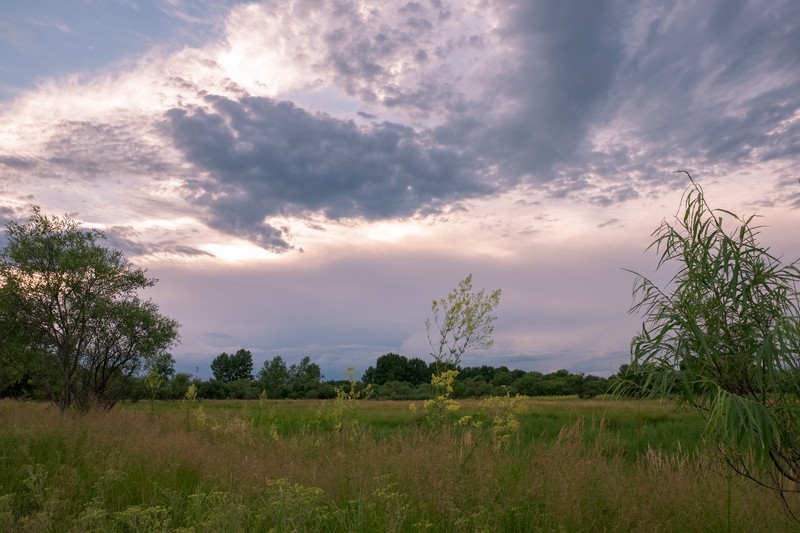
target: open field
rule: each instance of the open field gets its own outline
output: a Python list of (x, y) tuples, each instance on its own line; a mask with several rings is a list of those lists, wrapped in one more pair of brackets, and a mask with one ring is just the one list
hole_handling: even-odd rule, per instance
[[(774, 494), (729, 475), (702, 441), (703, 423), (696, 414), (663, 403), (594, 399), (527, 399), (513, 406), (464, 401), (444, 424), (430, 425), (419, 402), (413, 410), (408, 402), (348, 401), (254, 401), (142, 402), (108, 412), (93, 411), (84, 416), (62, 415), (50, 405), (9, 401), (0, 402), (0, 531), (600, 531), (797, 531)], [(497, 423), (512, 411), (520, 427)]]

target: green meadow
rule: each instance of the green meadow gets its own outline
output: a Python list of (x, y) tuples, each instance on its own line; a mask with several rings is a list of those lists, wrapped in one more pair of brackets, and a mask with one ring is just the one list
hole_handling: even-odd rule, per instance
[[(0, 402), (0, 531), (148, 531), (286, 531), (355, 532), (426, 531), (479, 532), (510, 531), (794, 531), (798, 529), (775, 494), (730, 473), (703, 440), (704, 422), (696, 413), (670, 403), (602, 398), (587, 400), (567, 397), (460, 401), (460, 408), (432, 421), (421, 402), (338, 399), (333, 400), (167, 401), (128, 403), (109, 412), (94, 410), (82, 415), (63, 413), (50, 404), (7, 400)], [(797, 500), (787, 502), (797, 512)]]

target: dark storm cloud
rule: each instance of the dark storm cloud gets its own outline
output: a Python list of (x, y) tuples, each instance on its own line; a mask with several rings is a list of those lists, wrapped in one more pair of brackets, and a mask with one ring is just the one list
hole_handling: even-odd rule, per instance
[(687, 4), (663, 4), (641, 29), (639, 42), (628, 35), (627, 58), (619, 70), (611, 107), (634, 126), (632, 133), (636, 134), (638, 156), (644, 159), (661, 162), (674, 158), (685, 161), (690, 159), (700, 166), (732, 165), (747, 161), (766, 161), (795, 154), (800, 144), (800, 127), (796, 124), (778, 133), (775, 128), (793, 116), (800, 107), (800, 32), (800, 5), (795, 2), (773, 2), (767, 10), (762, 2), (698, 2)]
[[(484, 3), (487, 23), (476, 22), (461, 4), (438, 2), (384, 3), (369, 11), (353, 2), (315, 2), (262, 6), (287, 44), (286, 58), (297, 59), (302, 83), (321, 84), (334, 95), (348, 94), (362, 124), (309, 112), (289, 102), (249, 96), (231, 80), (227, 85), (228, 97), (207, 95), (201, 82), (175, 72), (166, 81), (190, 101), (198, 94), (207, 96), (201, 106), (176, 107), (166, 112), (166, 147), (152, 144), (153, 120), (123, 109), (114, 119), (58, 121), (48, 127), (44, 153), (34, 158), (4, 151), (0, 163), (10, 181), (20, 185), (34, 172), (40, 177), (99, 179), (121, 175), (183, 179), (184, 197), (203, 209), (204, 221), (215, 229), (251, 240), (272, 251), (292, 248), (292, 235), (264, 221), (273, 216), (379, 219), (401, 218), (455, 208), (460, 200), (503, 192), (521, 184), (549, 198), (607, 207), (686, 185), (685, 178), (670, 173), (680, 167), (721, 176), (742, 164), (779, 161), (784, 167), (782, 178), (792, 177), (800, 150), (800, 32), (800, 3), (775, 1), (768, 10), (757, 2), (627, 2), (616, 0), (550, 2), (522, 0)], [(172, 166), (171, 140), (192, 168)], [(790, 203), (797, 200), (780, 191), (774, 201)], [(294, 24), (281, 26), (274, 22), (291, 15)], [(208, 67), (222, 68), (207, 57)]]
[(494, 186), (480, 181), (466, 158), (451, 150), (436, 147), (424, 136), (405, 126), (384, 122), (361, 130), (351, 121), (338, 120), (322, 114), (313, 115), (287, 102), (278, 102), (267, 98), (245, 97), (238, 100), (216, 96), (208, 98), (210, 108), (173, 109), (167, 112), (167, 127), (176, 145), (192, 163), (204, 171), (207, 177), (191, 180), (187, 185), (187, 196), (194, 202), (208, 209), (210, 224), (215, 228), (247, 238), (269, 249), (279, 250), (289, 248), (285, 230), (264, 223), (265, 217), (281, 215), (303, 216), (317, 212), (330, 219), (355, 218), (378, 220), (434, 212), (447, 203), (492, 192)]
[[(304, 47), (322, 50), (311, 72), (361, 101), (360, 117), (373, 122), (365, 127), (323, 114), (312, 114), (290, 103), (245, 95), (241, 88), (230, 88), (229, 97), (207, 96), (204, 106), (174, 108), (166, 113), (166, 132), (196, 172), (192, 178), (164, 163), (164, 152), (142, 140), (150, 119), (128, 122), (64, 121), (52, 128), (44, 159), (31, 160), (11, 154), (0, 157), (0, 164), (17, 173), (48, 164), (57, 172), (95, 178), (116, 173), (181, 176), (186, 181), (185, 197), (205, 210), (205, 221), (215, 229), (251, 240), (270, 250), (285, 250), (293, 247), (286, 229), (264, 223), (267, 216), (320, 214), (330, 219), (353, 218), (376, 220), (424, 214), (455, 206), (458, 200), (501, 192), (523, 183), (554, 199), (577, 199), (588, 204), (610, 206), (653, 194), (653, 189), (683, 187), (686, 180), (666, 173), (685, 167), (722, 173), (742, 162), (795, 159), (800, 150), (800, 121), (792, 119), (800, 107), (800, 35), (800, 5), (788, 1), (767, 11), (756, 2), (636, 3), (607, 0), (592, 2), (519, 1), (487, 3), (496, 26), (469, 25), (440, 2), (409, 2), (364, 11), (351, 2), (295, 4), (296, 23), (309, 31), (289, 35), (296, 48), (288, 53), (301, 57)], [(173, 75), (171, 84), (190, 93), (203, 93), (199, 86)], [(595, 135), (607, 128), (616, 136), (612, 144), (598, 146)]]
[(554, 165), (573, 159), (588, 129), (598, 117), (598, 113), (606, 102), (621, 60), (621, 44), (619, 40), (620, 13), (612, 1), (578, 2), (523, 1), (508, 4), (500, 31), (505, 43), (513, 46), (514, 54), (509, 58), (504, 70), (491, 85), (495, 99), (504, 104), (494, 122), (489, 124), (481, 141), (486, 144), (494, 159), (513, 175), (538, 175), (547, 179)]
[[(800, 108), (800, 31), (800, 3), (784, 2), (765, 10), (759, 2), (642, 3), (633, 5), (625, 2), (524, 2), (505, 4), (498, 32), (511, 53), (499, 60), (498, 74), (487, 83), (485, 107), (453, 114), (436, 131), (438, 141), (464, 147), (496, 165), (509, 183), (526, 182), (541, 188), (554, 198), (578, 197), (593, 204), (608, 206), (640, 197), (655, 187), (683, 187), (686, 181), (664, 174), (690, 165), (702, 172), (712, 168), (723, 173), (745, 162), (795, 158), (800, 151), (800, 122), (793, 118)], [(614, 145), (593, 146), (593, 133), (622, 125)]]

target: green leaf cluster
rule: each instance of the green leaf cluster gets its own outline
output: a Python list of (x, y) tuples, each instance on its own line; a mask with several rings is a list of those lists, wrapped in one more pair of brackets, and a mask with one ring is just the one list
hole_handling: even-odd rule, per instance
[(253, 369), (252, 353), (248, 350), (244, 349), (240, 349), (233, 354), (228, 354), (224, 351), (214, 359), (210, 365), (215, 379), (227, 383), (239, 380), (249, 380), (253, 379), (252, 373)]
[(434, 318), (426, 320), (425, 326), (432, 356), (435, 362), (438, 373), (448, 368), (457, 368), (464, 353), (478, 349), (489, 349), (493, 344), (494, 321), (498, 318), (493, 314), (500, 301), (501, 290), (497, 289), (487, 294), (484, 289), (474, 292), (472, 284), (472, 274), (468, 274), (446, 297), (432, 301), (431, 311)]
[(124, 394), (128, 381), (142, 369), (149, 360), (165, 359), (168, 349), (178, 341), (178, 322), (159, 314), (157, 305), (138, 296), (141, 290), (154, 285), (157, 280), (147, 277), (145, 271), (131, 265), (120, 251), (101, 246), (104, 233), (94, 229), (86, 230), (69, 217), (49, 217), (34, 206), (32, 216), (24, 223), (11, 222), (6, 225), (7, 244), (0, 254), (0, 362), (31, 378), (63, 410), (75, 406), (87, 408), (94, 403), (110, 409)]
[[(800, 482), (800, 310), (797, 285), (800, 276), (797, 262), (785, 264), (757, 241), (760, 231), (754, 216), (741, 218), (730, 211), (710, 208), (700, 186), (689, 176), (691, 184), (682, 198), (681, 209), (672, 221), (663, 221), (653, 234), (652, 248), (659, 256), (658, 267), (674, 270), (669, 289), (662, 289), (647, 277), (637, 274), (632, 311), (644, 315), (642, 329), (632, 340), (632, 361), (627, 370), (630, 379), (618, 381), (617, 392), (637, 391), (645, 394), (666, 396), (677, 394), (707, 416), (708, 428), (735, 470), (781, 491), (785, 481)], [(768, 472), (765, 480), (759, 470), (766, 465)]]

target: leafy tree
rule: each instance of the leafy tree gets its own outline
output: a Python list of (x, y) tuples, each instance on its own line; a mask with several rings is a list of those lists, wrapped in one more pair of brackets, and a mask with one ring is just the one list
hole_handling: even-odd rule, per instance
[(390, 381), (380, 385), (376, 389), (376, 396), (381, 399), (402, 400), (412, 399), (413, 393), (413, 389), (411, 384), (407, 382)]
[(408, 382), (411, 377), (411, 370), (409, 360), (404, 356), (393, 353), (388, 353), (379, 357), (376, 361), (375, 367), (370, 366), (365, 372), (363, 382), (375, 385), (381, 385), (391, 381)]
[(459, 381), (464, 381), (478, 376), (482, 376), (486, 382), (490, 382), (494, 377), (496, 370), (495, 368), (489, 365), (482, 365), (478, 367), (468, 367), (462, 368), (458, 378)]
[(609, 381), (603, 378), (591, 375), (584, 377), (581, 389), (578, 392), (578, 397), (586, 399), (607, 393), (609, 389)]
[(322, 377), (321, 370), (318, 364), (311, 362), (309, 356), (304, 356), (301, 360), (299, 364), (292, 364), (289, 368), (289, 383), (292, 397), (299, 398), (308, 396), (309, 392), (320, 387)]
[(464, 389), (459, 393), (465, 398), (470, 397), (479, 398), (483, 396), (487, 396), (492, 395), (494, 391), (494, 387), (486, 381), (483, 375), (477, 374), (462, 381)]
[(228, 383), (239, 380), (253, 380), (252, 374), (253, 368), (252, 355), (250, 351), (245, 349), (240, 349), (234, 354), (230, 355), (225, 352), (223, 352), (212, 361), (211, 368), (215, 379), (225, 383)]
[(407, 381), (415, 386), (430, 383), (433, 370), (431, 366), (423, 360), (417, 357), (408, 359), (408, 372)]
[(191, 374), (185, 373), (176, 373), (170, 382), (169, 386), (171, 399), (183, 399), (189, 387), (192, 382), (192, 378)]
[(242, 379), (238, 380), (235, 380), (228, 383), (228, 397), (232, 399), (258, 399), (263, 390), (260, 386), (260, 383), (251, 379)]
[(269, 397), (274, 398), (282, 398), (287, 396), (289, 391), (289, 370), (281, 356), (277, 355), (268, 361), (265, 360), (261, 369), (258, 374), (258, 380), (261, 382)]
[(446, 297), (433, 301), (431, 309), (434, 318), (426, 320), (426, 331), (437, 373), (442, 372), (448, 365), (453, 368), (458, 368), (462, 355), (471, 350), (490, 348), (493, 344), (492, 335), (496, 317), (492, 314), (499, 303), (501, 290), (497, 289), (488, 294), (482, 289), (477, 292), (473, 291), (471, 273), (457, 285)]
[(160, 390), (164, 385), (164, 380), (154, 368), (144, 377), (145, 384), (147, 388), (151, 401), (151, 413), (153, 408), (153, 402), (156, 398)]
[(157, 280), (146, 277), (144, 270), (133, 267), (120, 252), (100, 245), (105, 234), (97, 230), (83, 230), (78, 223), (67, 217), (49, 217), (34, 206), (32, 215), (26, 223), (9, 222), (6, 226), (7, 244), (0, 254), (0, 363), (23, 370), (63, 411), (75, 405), (85, 409), (94, 403), (110, 409), (122, 396), (130, 378), (140, 372), (147, 361), (163, 356), (178, 339), (178, 323), (160, 314), (153, 301), (139, 299), (140, 290), (154, 285)]
[(175, 366), (176, 362), (174, 358), (170, 353), (164, 352), (154, 357), (146, 363), (149, 370), (155, 372), (165, 382), (169, 382), (175, 373)]
[[(676, 269), (669, 290), (659, 288), (649, 278), (636, 274), (634, 311), (644, 314), (642, 329), (632, 340), (632, 361), (625, 373), (633, 373), (635, 380), (618, 380), (615, 390), (622, 394), (633, 388), (652, 394), (667, 396), (676, 393), (706, 416), (709, 431), (735, 471), (782, 492), (787, 489), (786, 481), (800, 484), (800, 386), (797, 377), (800, 366), (800, 311), (797, 288), (800, 275), (796, 262), (786, 265), (757, 242), (759, 227), (754, 225), (754, 217), (741, 218), (728, 211), (710, 209), (700, 186), (689, 176), (691, 184), (682, 198), (681, 209), (672, 222), (662, 221), (650, 246), (659, 254), (658, 269), (667, 266)], [(734, 228), (723, 227), (723, 220), (733, 220)]]
[[(636, 362), (621, 364), (617, 373), (611, 377), (612, 385), (612, 389), (618, 396), (641, 397), (649, 395), (646, 384), (653, 372), (664, 371), (657, 368), (648, 369), (641, 367), (653, 365), (649, 363), (643, 365)], [(680, 388), (680, 379), (675, 384), (675, 392)]]
[(210, 380), (202, 382), (197, 386), (197, 396), (206, 399), (228, 399), (231, 394), (231, 388), (230, 384), (217, 379), (210, 379)]
[(513, 388), (520, 394), (527, 396), (549, 396), (555, 394), (552, 382), (548, 380), (539, 372), (528, 372), (523, 376), (513, 381)]
[(36, 399), (46, 399), (46, 396), (42, 396), (43, 391), (37, 387), (35, 383), (30, 377), (22, 368), (14, 367), (10, 365), (0, 364), (0, 398), (5, 397), (27, 398)]
[(492, 384), (496, 386), (507, 386), (513, 384), (514, 378), (510, 371), (505, 367), (501, 367), (496, 370), (492, 379)]

